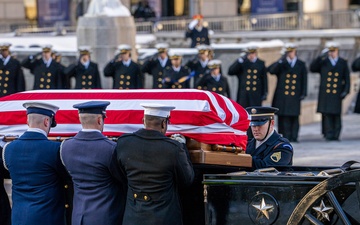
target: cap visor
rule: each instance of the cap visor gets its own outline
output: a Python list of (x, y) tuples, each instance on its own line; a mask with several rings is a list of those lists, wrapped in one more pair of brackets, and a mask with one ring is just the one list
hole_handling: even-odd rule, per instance
[(269, 121), (267, 120), (263, 121), (250, 121), (250, 126), (261, 126), (265, 124), (265, 123)]

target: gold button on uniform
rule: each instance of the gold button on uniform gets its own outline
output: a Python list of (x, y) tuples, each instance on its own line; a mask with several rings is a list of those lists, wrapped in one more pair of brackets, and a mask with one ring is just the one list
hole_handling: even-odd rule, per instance
[(52, 74), (51, 73), (47, 73), (47, 76), (50, 77), (51, 77)]
[(221, 91), (224, 89), (221, 87), (220, 86), (218, 90)]
[(288, 84), (290, 83), (290, 80), (286, 79), (288, 80), (285, 80), (285, 83)]
[(251, 69), (248, 69), (247, 72), (250, 73), (252, 72)]
[(64, 185), (64, 188), (67, 189), (68, 187), (68, 185)]
[(148, 196), (145, 195), (144, 198), (145, 202), (146, 201), (148, 200)]
[(287, 91), (285, 91), (285, 95), (289, 95), (289, 92)]
[(41, 89), (42, 88), (45, 86), (42, 84), (39, 85)]
[(162, 72), (157, 73), (160, 75), (162, 75)]
[(338, 92), (335, 90), (333, 90), (333, 94), (336, 94)]
[(44, 82), (45, 79), (44, 78), (40, 78), (40, 81), (43, 82)]
[(331, 76), (332, 74), (332, 72), (328, 72), (328, 75)]
[(162, 80), (162, 78), (158, 78), (158, 81), (161, 82)]
[(159, 84), (158, 87), (161, 88), (162, 88), (162, 84)]
[(295, 94), (295, 92), (291, 92), (291, 95), (294, 96)]
[(129, 80), (132, 78), (129, 76), (126, 77), (128, 81)]
[(285, 89), (289, 89), (289, 86), (287, 85), (285, 85)]
[(333, 84), (333, 87), (336, 88), (337, 88), (337, 84)]
[(51, 81), (51, 79), (47, 79), (47, 83), (50, 83)]
[(250, 91), (250, 87), (246, 87), (246, 90), (249, 91)]
[(258, 83), (255, 81), (253, 81), (253, 85), (256, 85)]
[(173, 88), (175, 88), (175, 85), (170, 86)]
[(182, 88), (182, 85), (178, 85), (178, 88)]
[(0, 70), (0, 74), (4, 73), (2, 72), (4, 71)]
[(293, 78), (297, 78), (297, 75), (295, 74), (293, 74)]
[(86, 79), (86, 76), (84, 75), (83, 74), (82, 79)]
[(8, 71), (6, 71), (5, 74), (8, 75), (11, 73)]
[(214, 88), (213, 86), (212, 91), (214, 91), (215, 93), (216, 89), (215, 86)]
[(124, 75), (120, 75), (120, 77), (122, 80), (125, 76)]
[(92, 75), (90, 75), (89, 74), (88, 79), (92, 79)]
[(257, 71), (255, 68), (253, 71), (256, 75)]
[(292, 80), (292, 83), (295, 84), (296, 84), (296, 80)]
[(251, 85), (249, 84), (252, 82), (248, 81), (246, 83), (247, 85)]
[(199, 41), (200, 41), (200, 37), (197, 37), (196, 40)]
[(85, 85), (87, 83), (84, 81), (83, 80), (82, 85)]
[(65, 208), (69, 208), (69, 204), (65, 204)]
[(336, 77), (340, 75), (339, 74), (337, 71), (335, 74)]
[(289, 74), (287, 74), (286, 77), (289, 78), (292, 76)]
[(334, 82), (338, 82), (338, 78), (334, 78)]
[(6, 94), (7, 92), (7, 90), (3, 90), (3, 93)]
[(6, 83), (5, 82), (4, 87), (8, 87), (8, 84)]
[(250, 79), (252, 77), (249, 75), (247, 75), (247, 79)]
[(46, 88), (49, 89), (50, 89), (50, 85), (46, 85)]
[(296, 87), (295, 86), (291, 86), (291, 89), (294, 90), (295, 90)]
[(252, 90), (255, 91), (257, 90), (256, 87), (253, 87)]
[(8, 81), (10, 79), (7, 77), (5, 77), (5, 81)]
[(121, 86), (122, 85), (124, 84), (124, 81), (121, 81), (119, 82)]
[(197, 89), (201, 90), (203, 88), (201, 86), (197, 86)]
[(326, 93), (330, 93), (331, 92), (329, 88), (328, 90), (327, 88)]
[(90, 81), (89, 80), (88, 85), (92, 85), (92, 82)]
[(254, 74), (253, 79), (257, 79), (257, 75), (255, 75)]
[(0, 76), (0, 80), (2, 80), (2, 76)]
[(327, 78), (327, 81), (330, 82), (331, 82), (332, 79), (331, 78)]
[(134, 198), (137, 198), (137, 194), (134, 194)]
[(130, 82), (126, 82), (126, 85), (130, 85)]
[(327, 87), (331, 87), (331, 84), (329, 83), (327, 83)]

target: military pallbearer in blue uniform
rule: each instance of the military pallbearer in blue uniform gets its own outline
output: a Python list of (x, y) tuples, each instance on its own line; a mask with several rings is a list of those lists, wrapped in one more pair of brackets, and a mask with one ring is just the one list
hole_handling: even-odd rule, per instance
[(188, 152), (185, 145), (185, 139), (179, 135), (173, 140), (165, 135), (169, 121), (170, 111), (176, 107), (148, 103), (141, 105), (145, 108), (143, 121), (145, 128), (130, 134), (125, 134), (119, 137), (117, 145), (118, 162), (122, 170), (127, 174), (128, 182), (128, 188), (126, 205), (123, 224), (130, 225), (183, 225), (179, 194), (178, 193), (179, 188), (190, 185), (193, 181), (194, 177), (194, 173)]
[(92, 101), (88, 102), (76, 104), (73, 107), (78, 109), (82, 130), (72, 138), (63, 141), (61, 148), (61, 158), (66, 168), (73, 179), (74, 187), (74, 194), (72, 220), (72, 225), (79, 225), (83, 224), (90, 225), (98, 225), (102, 224), (111, 225), (115, 225), (122, 224), (122, 219), (125, 202), (125, 192), (123, 188), (126, 186), (126, 177), (121, 175), (117, 162), (116, 151), (115, 152), (116, 143), (110, 140), (101, 133), (104, 127), (104, 120), (106, 117), (106, 107), (111, 103), (104, 101)]
[(27, 122), (29, 127), (27, 131), (17, 139), (4, 146), (3, 153), (4, 167), (9, 170), (12, 181), (12, 200), (13, 204), (12, 213), (12, 224), (31, 225), (65, 225), (65, 207), (70, 207), (65, 205), (65, 182), (70, 178), (61, 162), (59, 152), (60, 146), (60, 142), (54, 142), (47, 139), (50, 128), (56, 126), (55, 114), (58, 109), (56, 106), (40, 102), (28, 102), (23, 104), (27, 111)]
[(292, 165), (293, 152), (293, 148), (287, 139), (278, 134), (274, 128), (274, 122), (275, 112), (279, 110), (276, 108), (268, 107), (255, 106), (246, 108), (251, 118), (250, 124), (252, 132), (254, 138), (249, 141), (246, 148), (246, 153), (251, 154), (252, 158), (253, 165), (253, 169), (263, 168), (277, 166)]

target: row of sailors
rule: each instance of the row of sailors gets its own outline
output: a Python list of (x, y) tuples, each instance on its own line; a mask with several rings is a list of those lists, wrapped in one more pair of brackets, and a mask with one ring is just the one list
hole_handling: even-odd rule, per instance
[[(206, 55), (207, 59), (200, 63), (202, 67), (199, 67), (196, 61), (191, 60), (188, 66), (182, 66), (182, 55), (176, 52), (168, 52), (168, 44), (157, 44), (158, 52), (155, 57), (148, 60), (142, 65), (135, 62), (131, 59), (131, 46), (123, 44), (118, 47), (118, 54), (104, 67), (104, 76), (113, 78), (113, 89), (133, 89), (144, 88), (144, 73), (148, 73), (154, 76), (153, 83), (153, 88), (190, 88), (190, 80), (194, 75), (194, 85), (198, 82), (197, 78), (201, 78), (206, 72), (210, 76), (214, 76), (216, 81), (222, 83), (215, 86), (204, 86), (204, 89), (214, 91), (229, 96), (228, 84), (225, 77), (221, 76), (218, 72), (211, 71), (210, 67), (215, 68), (219, 68), (221, 63), (218, 59), (210, 62), (211, 52), (207, 46), (199, 46), (199, 55)], [(60, 63), (61, 59), (60, 55), (52, 51), (52, 46), (48, 45), (42, 48), (42, 52), (25, 58), (21, 63), (10, 55), (10, 43), (2, 43), (0, 46), (1, 51), (0, 72), (0, 97), (25, 90), (25, 82), (22, 67), (29, 69), (34, 76), (34, 90), (41, 89), (66, 89), (71, 87), (70, 78), (75, 77), (75, 89), (101, 89), (101, 81), (97, 63), (91, 61), (91, 49), (85, 46), (79, 48), (80, 57), (78, 64), (72, 64), (66, 67)], [(201, 89), (200, 85), (196, 86)]]

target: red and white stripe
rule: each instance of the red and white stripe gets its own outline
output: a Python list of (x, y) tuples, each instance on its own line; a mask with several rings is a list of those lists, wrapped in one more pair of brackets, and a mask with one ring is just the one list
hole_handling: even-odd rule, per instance
[(245, 148), (247, 138), (246, 133), (249, 123), (247, 112), (238, 104), (230, 99), (212, 92), (191, 89), (181, 90), (164, 89), (160, 90), (151, 89), (133, 90), (114, 90), (41, 90), (22, 92), (0, 98), (0, 135), (20, 135), (27, 129), (26, 120), (26, 111), (22, 104), (29, 101), (34, 101), (50, 103), (60, 107), (56, 115), (57, 126), (51, 130), (49, 136), (74, 136), (81, 128), (78, 116), (77, 110), (72, 107), (74, 104), (94, 100), (110, 101), (111, 103), (107, 108), (107, 117), (105, 120), (104, 134), (108, 136), (118, 136), (124, 133), (128, 133), (133, 132), (143, 127), (142, 120), (144, 108), (139, 104), (148, 102), (172, 105), (176, 107), (171, 113), (171, 123), (168, 127), (168, 134), (179, 133), (203, 143), (214, 144), (234, 145)]

